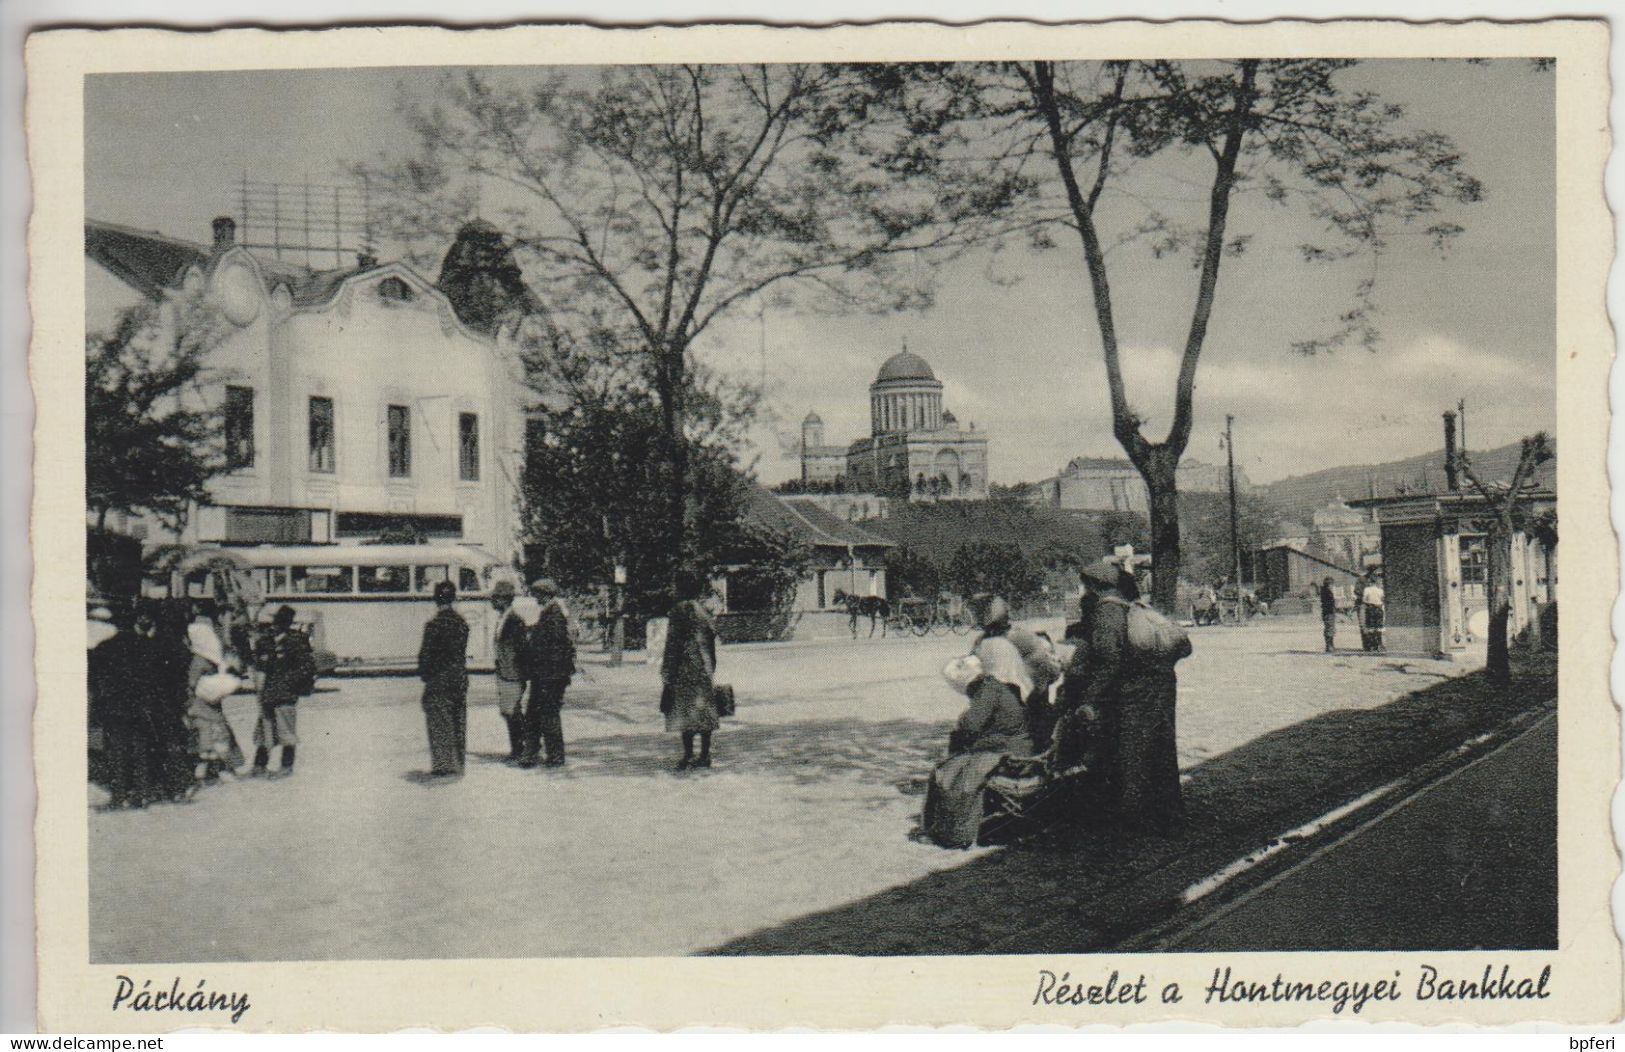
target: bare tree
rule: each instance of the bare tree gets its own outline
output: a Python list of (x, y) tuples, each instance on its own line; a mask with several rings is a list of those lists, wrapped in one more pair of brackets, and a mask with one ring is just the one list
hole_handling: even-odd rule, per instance
[(883, 311), (929, 302), (928, 273), (910, 262), (923, 256), (937, 262), (989, 234), (1023, 183), (992, 160), (975, 162), (963, 132), (949, 127), (957, 112), (912, 111), (896, 102), (893, 67), (683, 65), (586, 69), (557, 74), (469, 71), (446, 75), (429, 97), (402, 100), (416, 138), (411, 154), (360, 169), (388, 198), (396, 234), (417, 241), (446, 238), (476, 210), (503, 217), (532, 290), (552, 324), (582, 332), (613, 331), (615, 346), (628, 347), (659, 406), (669, 481), (663, 514), (672, 551), (691, 553), (690, 420), (695, 340), (734, 310), (759, 297), (795, 292), (810, 301)]
[(1518, 463), (1509, 482), (1485, 482), (1476, 473), (1467, 453), (1457, 452), (1455, 466), (1484, 500), (1486, 513), (1486, 598), (1489, 616), (1486, 672), (1493, 681), (1503, 683), (1510, 681), (1510, 661), (1508, 632), (1512, 603), (1512, 572), (1511, 541), (1513, 534), (1533, 525), (1527, 498), (1536, 488), (1534, 470), (1554, 457), (1548, 436), (1542, 432), (1522, 439)]
[[(1225, 261), (1244, 252), (1250, 237), (1229, 230), (1232, 201), (1244, 191), (1260, 191), (1270, 202), (1297, 209), (1327, 234), (1325, 242), (1300, 246), (1306, 262), (1378, 256), (1396, 230), (1409, 227), (1443, 246), (1463, 228), (1439, 216), (1447, 204), (1478, 201), (1481, 185), (1466, 173), (1451, 140), (1436, 132), (1404, 129), (1404, 107), (1340, 82), (1351, 61), (1242, 59), (1232, 61), (1063, 63), (1040, 61), (988, 66), (974, 119), (1016, 142), (1001, 147), (998, 154), (1029, 179), (1047, 165), (1059, 191), (1040, 194), (1031, 217), (1076, 232), (1104, 360), (1114, 435), (1149, 486), (1155, 602), (1171, 610), (1181, 563), (1176, 469), (1191, 436), (1198, 371)], [(1171, 423), (1163, 437), (1148, 436), (1125, 391), (1122, 340), (1112, 298), (1112, 250), (1137, 241), (1157, 255), (1189, 253), (1196, 270), (1196, 287), (1179, 361)], [(1133, 189), (1136, 169), (1155, 158), (1183, 159), (1206, 174), (1205, 224), (1188, 227), (1146, 205)], [(1350, 344), (1375, 347), (1375, 269), (1354, 288), (1354, 301), (1333, 332), (1294, 344), (1295, 351), (1312, 354)], [(1116, 208), (1111, 227), (1103, 213)]]

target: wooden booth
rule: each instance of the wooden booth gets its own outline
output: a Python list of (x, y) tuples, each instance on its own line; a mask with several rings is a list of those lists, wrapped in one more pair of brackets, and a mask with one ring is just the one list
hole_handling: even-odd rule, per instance
[[(1386, 613), (1384, 647), (1389, 652), (1459, 658), (1486, 641), (1488, 626), (1487, 591), (1487, 548), (1491, 510), (1481, 495), (1461, 490), (1432, 494), (1407, 494), (1350, 503), (1374, 509), (1380, 530)], [(1519, 530), (1511, 538), (1511, 615), (1508, 628), (1510, 638), (1536, 620), (1540, 607), (1555, 600), (1556, 562), (1555, 524), (1550, 531)], [(1520, 519), (1528, 524), (1556, 514), (1555, 492), (1545, 489), (1526, 492), (1520, 499)]]

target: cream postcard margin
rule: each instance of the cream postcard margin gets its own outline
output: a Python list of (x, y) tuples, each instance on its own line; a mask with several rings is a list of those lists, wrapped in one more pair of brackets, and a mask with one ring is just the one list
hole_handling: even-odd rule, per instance
[[(135, 1031), (176, 1026), (160, 1014), (111, 1013), (118, 966), (89, 962), (83, 586), (84, 75), (115, 71), (618, 62), (1190, 57), (1216, 56), (1557, 57), (1557, 411), (1563, 515), (1559, 770), (1559, 949), (1554, 952), (1092, 955), (1021, 957), (441, 960), (171, 965), (145, 972), (207, 978), (211, 989), (250, 992), (255, 1007), (240, 1024), (252, 1030), (500, 1027), (576, 1031), (615, 1026), (853, 1029), (890, 1025), (1125, 1024), (1182, 1020), (1237, 1026), (1277, 1026), (1335, 1018), (1326, 1004), (1206, 1005), (1201, 994), (1218, 964), (1266, 981), (1278, 972), (1305, 979), (1385, 979), (1398, 969), (1413, 977), (1420, 960), (1467, 975), (1508, 962), (1518, 974), (1553, 968), (1547, 1001), (1373, 1002), (1356, 1018), (1362, 1022), (1606, 1022), (1621, 1017), (1621, 957), (1609, 899), (1620, 866), (1609, 821), (1620, 761), (1618, 717), (1607, 682), (1618, 549), (1609, 519), (1607, 393), (1614, 342), (1604, 302), (1613, 238), (1601, 180), (1610, 145), (1607, 25), (1601, 22), (1557, 21), (1521, 24), (1118, 22), (1060, 28), (1005, 22), (958, 28), (918, 24), (803, 30), (719, 26), (636, 30), (542, 27), (471, 31), (401, 28), (193, 33), (63, 30), (35, 34), (27, 46), (27, 125), (35, 197), (30, 229), (31, 370), (37, 412), (32, 545), (39, 698), (35, 726), (39, 1022), (46, 1031)], [(1144, 973), (1151, 990), (1176, 981), (1186, 993), (1182, 1003), (1085, 1008), (1033, 1004), (1039, 968), (1085, 976)]]

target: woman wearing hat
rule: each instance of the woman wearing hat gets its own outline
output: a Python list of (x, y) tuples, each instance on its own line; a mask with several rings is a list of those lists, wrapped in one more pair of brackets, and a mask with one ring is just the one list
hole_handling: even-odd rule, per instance
[(1160, 655), (1134, 647), (1129, 640), (1130, 603), (1120, 592), (1121, 567), (1105, 560), (1085, 566), (1080, 573), (1087, 590), (1082, 606), (1081, 637), (1062, 686), (1061, 709), (1071, 717), (1061, 765), (1082, 761), (1090, 767), (1089, 791), (1080, 806), (1098, 809), (1101, 823), (1129, 830), (1170, 831), (1183, 820), (1175, 730), (1176, 678), (1173, 663), (1181, 655)]
[[(663, 684), (662, 708), (667, 731), (679, 733), (684, 753), (676, 770), (711, 767), (711, 737), (720, 724), (714, 698), (714, 680), (717, 657), (717, 631), (713, 615), (701, 598), (710, 592), (702, 578), (687, 575), (678, 585), (678, 601), (671, 610), (661, 665)], [(696, 736), (701, 747), (697, 758), (694, 752)]]

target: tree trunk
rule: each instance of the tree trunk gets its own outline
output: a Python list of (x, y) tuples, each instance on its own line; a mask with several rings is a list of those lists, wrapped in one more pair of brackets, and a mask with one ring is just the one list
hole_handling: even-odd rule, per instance
[(667, 347), (664, 360), (660, 364), (660, 379), (657, 388), (662, 414), (662, 425), (668, 450), (670, 474), (665, 512), (668, 549), (670, 561), (670, 583), (675, 599), (677, 586), (688, 562), (687, 514), (689, 485), (688, 474), (688, 450), (683, 402), (684, 374), (684, 349), (680, 347)]
[(1488, 629), (1486, 675), (1492, 682), (1504, 684), (1510, 681), (1510, 663), (1508, 631), (1511, 608), (1510, 581), (1510, 532), (1504, 524), (1497, 524), (1486, 539), (1486, 597), (1488, 612)]
[(1180, 534), (1176, 474), (1177, 456), (1168, 456), (1164, 448), (1157, 448), (1138, 466), (1149, 492), (1152, 569), (1153, 579), (1151, 601), (1156, 608), (1170, 616), (1175, 616), (1180, 563)]

